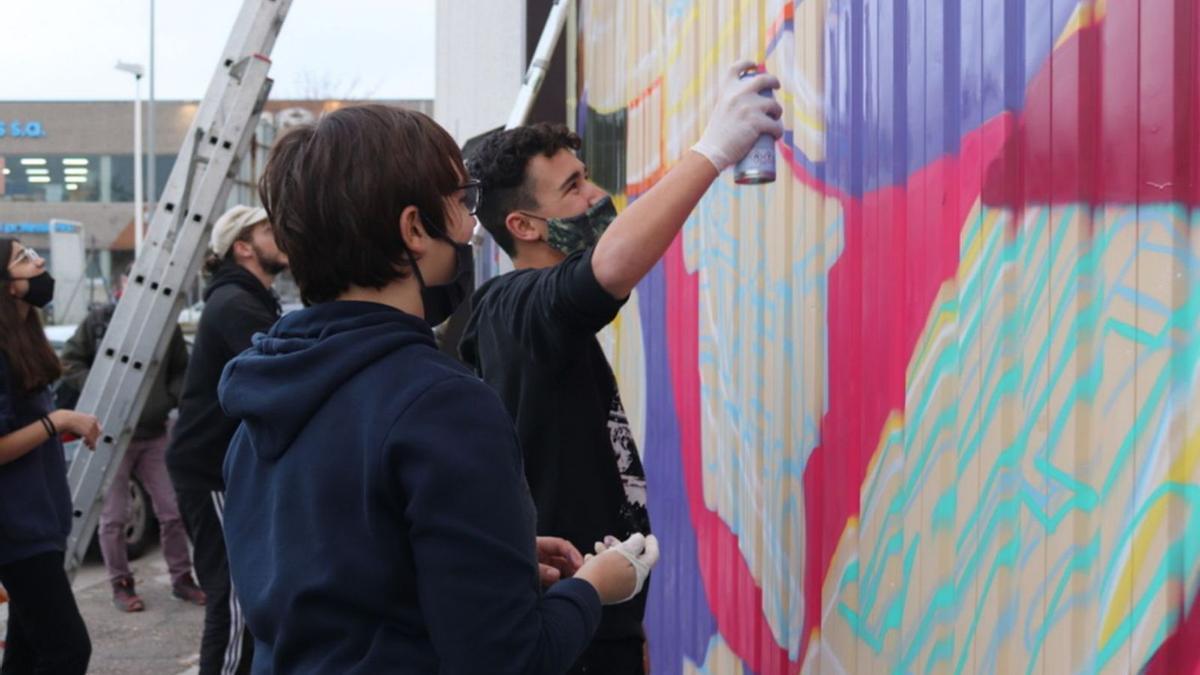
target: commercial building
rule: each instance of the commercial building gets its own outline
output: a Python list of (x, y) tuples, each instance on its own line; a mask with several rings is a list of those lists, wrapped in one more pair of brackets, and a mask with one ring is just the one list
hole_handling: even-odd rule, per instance
[[(48, 230), (53, 219), (81, 222), (89, 255), (94, 257), (93, 272), (109, 277), (113, 268), (131, 259), (134, 245), (134, 104), (130, 101), (99, 101), (95, 102), (0, 102), (0, 236), (15, 236), (44, 253), (49, 253)], [(255, 185), (271, 143), (280, 130), (349, 103), (344, 101), (269, 100), (229, 198), (231, 203), (258, 203)], [(154, 108), (155, 121), (154, 158), (146, 160), (146, 227), (153, 213), (152, 197), (162, 193), (198, 106), (196, 101), (158, 101)], [(433, 114), (432, 100), (385, 101)], [(151, 143), (146, 139), (143, 152), (148, 152)], [(148, 120), (143, 119), (143, 129), (149, 129)]]
[[(435, 118), (461, 144), (505, 123), (513, 107), (525, 73), (553, 5), (553, 0), (495, 0), (485, 3), (465, 3), (452, 0), (438, 0), (437, 11)], [(567, 122), (574, 103), (571, 74), (567, 66), (567, 55), (574, 40), (574, 21), (569, 20), (548, 65), (548, 73), (530, 112), (528, 122)]]

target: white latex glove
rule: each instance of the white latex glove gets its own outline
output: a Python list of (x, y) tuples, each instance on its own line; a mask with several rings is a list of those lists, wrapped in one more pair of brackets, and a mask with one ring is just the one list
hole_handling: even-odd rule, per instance
[[(655, 535), (644, 536), (640, 533), (635, 533), (622, 543), (611, 536), (605, 537), (605, 543), (595, 542), (596, 555), (611, 551), (616, 551), (626, 558), (634, 569), (636, 577), (634, 589), (630, 595), (620, 600), (616, 604), (627, 601), (635, 597), (642, 590), (651, 570), (659, 559), (659, 548)], [(589, 555), (588, 560), (593, 556)]]
[(763, 73), (740, 80), (738, 74), (755, 67), (755, 62), (745, 60), (735, 63), (722, 77), (717, 102), (711, 113), (708, 124), (698, 143), (691, 149), (706, 157), (719, 172), (741, 160), (750, 150), (756, 139), (765, 132), (777, 139), (784, 134), (781, 120), (782, 108), (775, 100), (759, 95), (762, 90), (780, 88), (780, 80), (769, 74)]

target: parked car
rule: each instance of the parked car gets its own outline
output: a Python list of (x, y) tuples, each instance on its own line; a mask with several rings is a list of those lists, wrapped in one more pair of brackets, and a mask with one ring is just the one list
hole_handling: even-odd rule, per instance
[(201, 301), (188, 306), (183, 307), (180, 312), (178, 319), (179, 324), (183, 327), (185, 333), (192, 332), (194, 333), (195, 329), (199, 322), (205, 302)]
[(66, 325), (48, 325), (44, 326), (45, 335), (53, 348), (56, 354), (61, 355), (62, 350), (66, 343), (74, 334), (77, 328), (77, 324), (70, 324)]

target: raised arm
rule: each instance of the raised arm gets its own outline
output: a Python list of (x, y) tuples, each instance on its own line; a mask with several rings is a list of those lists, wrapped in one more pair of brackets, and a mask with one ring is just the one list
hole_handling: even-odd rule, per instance
[(705, 192), (722, 171), (745, 155), (759, 136), (767, 132), (778, 138), (782, 136), (781, 107), (775, 100), (758, 95), (762, 90), (781, 86), (775, 77), (764, 73), (741, 80), (738, 74), (754, 66), (749, 60), (733, 65), (723, 76), (719, 97), (702, 138), (658, 183), (624, 210), (613, 222), (597, 244), (592, 259), (593, 271), (601, 286), (615, 298), (624, 299), (662, 257)]

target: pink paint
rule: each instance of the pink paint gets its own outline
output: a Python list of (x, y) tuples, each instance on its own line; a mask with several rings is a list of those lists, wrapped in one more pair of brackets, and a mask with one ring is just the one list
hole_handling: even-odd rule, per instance
[(997, 161), (989, 165), (984, 190), (985, 203), (1020, 210), (1026, 205), (1182, 203), (1194, 208), (1200, 204), (1200, 139), (1195, 120), (1200, 119), (1200, 53), (1193, 44), (1195, 33), (1185, 28), (1196, 23), (1196, 11), (1187, 0), (1165, 0), (1151, 3), (1110, 2), (1106, 20), (1083, 29), (1066, 41), (1030, 82), (1027, 101), (1017, 129)]
[(766, 673), (798, 672), (801, 663), (788, 660), (787, 652), (776, 644), (762, 614), (762, 593), (739, 550), (737, 539), (724, 521), (704, 505), (702, 477), (700, 375), (698, 367), (698, 275), (686, 273), (680, 238), (676, 238), (664, 259), (667, 293), (668, 358), (679, 423), (681, 455), (689, 511), (697, 534), (697, 552), (705, 590), (722, 638), (755, 672)]
[[(957, 271), (959, 231), (979, 193), (979, 182), (956, 170), (959, 162), (978, 167), (981, 154), (997, 154), (1001, 138), (993, 128), (1007, 123), (1001, 117), (965, 138), (962, 158), (946, 158), (915, 174), (907, 189), (888, 188), (866, 195), (862, 203), (824, 190), (825, 195), (840, 201), (845, 214), (844, 251), (830, 271), (829, 323), (830, 407), (822, 422), (822, 445), (815, 450), (805, 471), (807, 538), (805, 587), (806, 619), (801, 655), (821, 610), (821, 586), (848, 519), (859, 513), (859, 490), (888, 412), (903, 409), (905, 369), (940, 285)], [(774, 640), (762, 612), (761, 592), (738, 550), (737, 539), (718, 515), (704, 506), (702, 488), (700, 376), (698, 366), (698, 277), (686, 272), (679, 239), (666, 256), (668, 354), (679, 419), (685, 478), (705, 586), (718, 626), (724, 639), (752, 670), (765, 673), (795, 672), (799, 667)], [(818, 183), (785, 152), (799, 181), (821, 190)], [(875, 340), (876, 330), (899, 326), (902, 340)], [(910, 218), (928, 224), (926, 229), (907, 227)], [(949, 176), (954, 178), (954, 188), (939, 189)], [(921, 211), (905, 211), (905, 203), (921, 205)]]

